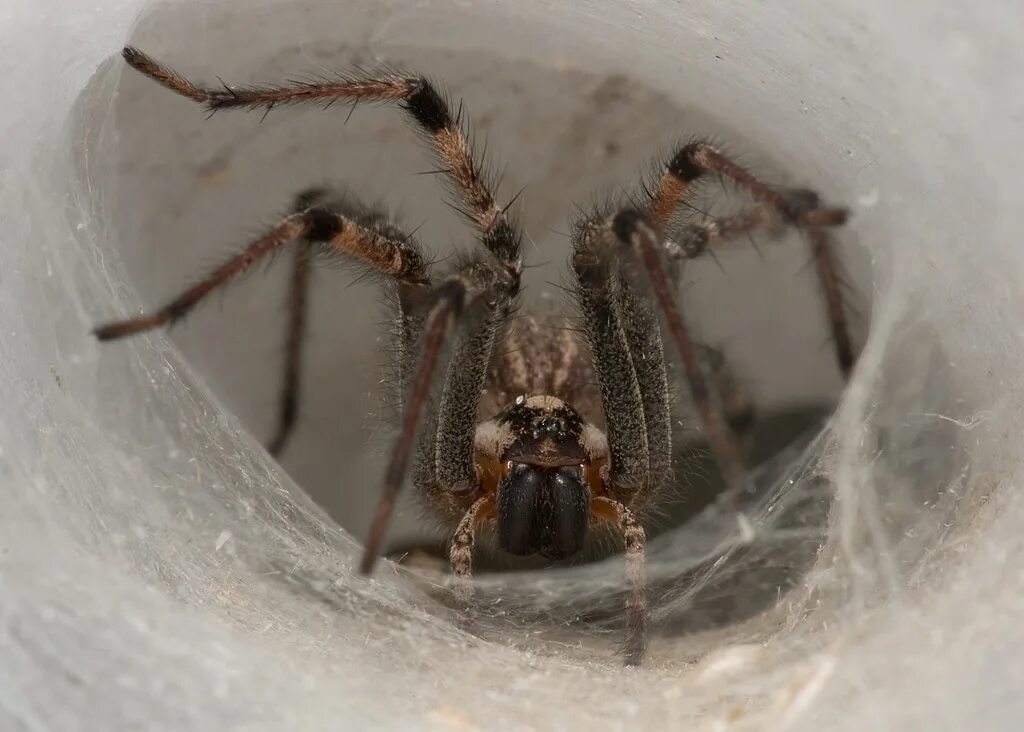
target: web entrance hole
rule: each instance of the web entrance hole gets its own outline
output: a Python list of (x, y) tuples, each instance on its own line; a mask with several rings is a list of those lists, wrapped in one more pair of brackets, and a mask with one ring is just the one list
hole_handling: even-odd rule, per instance
[[(764, 144), (761, 123), (709, 113), (697, 98), (683, 98), (632, 77), (627, 63), (598, 70), (585, 64), (517, 59), (489, 50), (386, 41), (401, 16), (359, 16), (366, 27), (339, 39), (286, 7), (260, 10), (261, 22), (285, 31), (240, 45), (235, 11), (222, 7), (223, 18), (197, 15), (186, 6), (157, 6), (128, 40), (194, 78), (254, 83), (378, 61), (428, 72), (463, 100), (493, 158), (505, 164), (502, 192), (507, 198), (523, 187), (523, 217), (529, 237), (526, 306), (542, 310), (572, 307), (557, 283), (564, 282), (572, 206), (636, 184), (656, 156), (689, 134), (722, 140), (748, 164), (782, 183), (815, 187), (834, 201), (841, 184), (825, 164), (791, 168), (786, 152)], [(227, 113), (207, 120), (200, 110), (114, 63), (106, 69), (117, 92), (104, 139), (117, 178), (111, 197), (121, 256), (142, 303), (160, 302), (281, 214), (297, 190), (323, 183), (337, 184), (398, 213), (439, 259), (475, 243), (431, 176), (416, 175), (431, 164), (405, 122), (393, 109), (364, 107), (348, 118), (345, 110), (281, 109), (266, 117)], [(842, 385), (828, 341), (827, 325), (805, 242), (794, 236), (730, 248), (687, 269), (684, 291), (690, 318), (705, 342), (720, 347), (758, 410), (752, 463), (768, 462), (750, 505), (787, 514), (786, 538), (767, 542), (732, 548), (730, 520), (702, 513), (718, 490), (713, 463), (696, 451), (687, 456), (679, 484), (651, 521), (655, 634), (686, 635), (748, 619), (774, 605), (808, 570), (825, 536), (831, 490), (825, 477), (794, 506), (774, 494), (796, 462), (816, 459), (803, 454), (838, 400)], [(381, 346), (387, 343), (387, 311), (372, 283), (356, 284), (346, 272), (325, 270), (315, 274), (305, 382), (298, 429), (281, 464), (357, 540), (365, 537), (383, 470), (382, 457), (391, 435), (381, 414)], [(272, 434), (282, 361), (287, 268), (284, 263), (237, 283), (172, 334), (177, 345), (216, 393), (259, 441)], [(560, 570), (564, 588), (536, 601), (533, 574), (523, 584), (501, 577), (488, 586), (498, 635), (508, 611), (556, 632), (538, 634), (547, 647), (590, 630), (597, 641), (611, 641), (620, 619), (616, 585), (606, 562), (595, 570)], [(857, 241), (856, 218), (837, 240), (850, 290), (856, 342), (862, 344), (871, 304), (870, 270)], [(387, 542), (393, 556), (418, 545), (440, 549), (445, 539), (408, 494)], [(477, 559), (481, 570), (518, 566), (483, 549)], [(697, 203), (735, 199), (712, 185)], [(474, 17), (454, 15), (448, 22), (473, 26)], [(729, 554), (726, 574), (709, 569)], [(590, 559), (617, 552), (606, 542)]]
[[(566, 258), (565, 219), (571, 203), (636, 180), (650, 158), (682, 134), (705, 134), (724, 139), (750, 163), (794, 184), (817, 186), (829, 199), (855, 207), (853, 223), (840, 237), (863, 338), (875, 285), (859, 243), (887, 247), (889, 242), (865, 242), (856, 222), (878, 202), (845, 180), (836, 141), (778, 132), (769, 115), (716, 113), (678, 91), (685, 85), (641, 83), (624, 62), (568, 64), (556, 49), (529, 60), (508, 58), (515, 49), (451, 43), (423, 44), (399, 14), (369, 12), (339, 37), (325, 38), (312, 14), (267, 7), (250, 16), (223, 7), (198, 18), (182, 5), (155, 8), (129, 40), (200, 79), (219, 74), (234, 82), (282, 79), (297, 71), (380, 60), (426, 69), (464, 99), (497, 158), (509, 162), (504, 190), (508, 196), (522, 186), (532, 265), (527, 303), (541, 303), (558, 290), (545, 284)], [(206, 122), (194, 107), (111, 65), (105, 88), (119, 91), (96, 148), (116, 170), (116, 185), (110, 191), (121, 256), (142, 302), (156, 302), (280, 212), (295, 191), (320, 181), (340, 181), (370, 200), (382, 200), (411, 223), (424, 222), (421, 235), (440, 256), (472, 243), (429, 176), (417, 176), (426, 159), (404, 122), (389, 109), (361, 109), (344, 125), (344, 111), (282, 110), (261, 122), (254, 116), (224, 114)], [(729, 253), (692, 269), (685, 296), (706, 340), (722, 344), (764, 416), (766, 458), (814, 428), (835, 403), (841, 389), (813, 276), (798, 273), (806, 259), (806, 246), (794, 239)], [(380, 449), (388, 442), (377, 416), (381, 310), (371, 287), (351, 286), (343, 273), (322, 272), (314, 295), (311, 357), (299, 433), (283, 465), (357, 539), (365, 531), (381, 474)], [(661, 660), (691, 658), (704, 647), (691, 634), (759, 616), (797, 582), (803, 582), (829, 532), (846, 519), (826, 513), (837, 464), (850, 448), (825, 434), (803, 462), (775, 461), (768, 482), (774, 485), (792, 463), (807, 467), (796, 482), (823, 492), (813, 529), (772, 518), (771, 536), (796, 540), (797, 554), (740, 555), (743, 572), (722, 573), (713, 563), (724, 536), (722, 522), (666, 533), (651, 559), (663, 581), (656, 610), (663, 632), (684, 641), (662, 647)], [(270, 435), (283, 324), (283, 284), (281, 271), (251, 278), (233, 289), (220, 307), (207, 307), (173, 336), (190, 361), (256, 437)], [(610, 641), (616, 580), (606, 565), (554, 574), (485, 580), (484, 589), (526, 618), (542, 616), (547, 627), (590, 626)], [(911, 478), (916, 488), (870, 508), (913, 525), (921, 504), (950, 482), (956, 455), (945, 461), (926, 461), (934, 479)], [(943, 381), (936, 334), (922, 327), (881, 379), (901, 373)], [(945, 424), (906, 436), (878, 429), (874, 443), (931, 456), (937, 445), (955, 442)], [(410, 505), (391, 534), (393, 548), (424, 538), (421, 513)], [(477, 15), (438, 15), (450, 35), (457, 28), (481, 28)], [(702, 615), (693, 608), (697, 587), (726, 598)], [(674, 502), (681, 512), (660, 524), (670, 530), (695, 512), (692, 503)], [(802, 512), (792, 505), (769, 501), (762, 506), (795, 519)], [(240, 16), (251, 24), (251, 43), (235, 44)], [(742, 642), (765, 634), (760, 625), (731, 637)], [(940, 409), (922, 407), (921, 415), (954, 413), (951, 400)], [(544, 645), (573, 642), (577, 629)], [(259, 30), (272, 17), (273, 35)], [(876, 569), (891, 570), (887, 554)]]

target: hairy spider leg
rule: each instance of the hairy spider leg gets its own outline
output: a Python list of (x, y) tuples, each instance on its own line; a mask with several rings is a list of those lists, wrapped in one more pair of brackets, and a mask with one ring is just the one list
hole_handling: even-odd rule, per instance
[(773, 212), (774, 216), (763, 208), (755, 208), (728, 218), (689, 225), (678, 248), (669, 244), (670, 255), (679, 258), (691, 258), (704, 253), (710, 245), (782, 222), (796, 227), (807, 234), (817, 269), (834, 343), (837, 361), (844, 378), (849, 378), (855, 357), (844, 308), (838, 267), (829, 245), (826, 229), (842, 225), (848, 219), (848, 210), (838, 207), (821, 207), (818, 194), (804, 189), (774, 189), (707, 143), (697, 141), (682, 145), (671, 157), (649, 197), (647, 213), (655, 227), (665, 232), (679, 207), (685, 203), (696, 181), (708, 173), (716, 173), (731, 181)]
[(284, 445), (294, 425), (299, 394), (302, 341), (309, 274), (310, 258), (316, 253), (341, 254), (348, 262), (362, 265), (372, 272), (386, 276), (396, 283), (402, 317), (411, 318), (414, 305), (429, 288), (429, 272), (415, 240), (383, 221), (381, 216), (347, 200), (325, 201), (326, 192), (308, 192), (298, 196), (297, 205), (312, 204), (287, 216), (265, 236), (255, 241), (155, 312), (97, 327), (94, 332), (100, 340), (110, 340), (173, 324), (183, 318), (215, 289), (226, 285), (260, 261), (290, 244), (299, 243), (304, 245), (296, 247), (289, 298), (289, 325), (285, 358), (285, 377), (282, 389), (278, 427), (268, 449), (277, 453)]
[(731, 494), (738, 489), (743, 476), (744, 468), (735, 437), (722, 414), (717, 410), (702, 367), (700, 352), (691, 335), (671, 286), (660, 254), (662, 238), (648, 217), (640, 211), (626, 209), (615, 215), (610, 224), (611, 230), (622, 244), (641, 261), (649, 276), (654, 296), (664, 314), (669, 333), (681, 360), (692, 398), (709, 442), (716, 456), (727, 489)]
[(122, 55), (130, 66), (168, 88), (203, 105), (212, 112), (235, 108), (259, 108), (270, 112), (274, 107), (302, 103), (347, 100), (353, 102), (398, 101), (430, 142), (446, 174), (452, 183), (463, 212), (476, 226), (481, 241), (514, 279), (521, 275), (521, 231), (507, 216), (507, 207), (498, 205), (482, 165), (474, 153), (463, 124), (461, 106), (454, 114), (450, 104), (428, 79), (389, 72), (376, 76), (364, 74), (340, 75), (337, 80), (320, 82), (292, 81), (280, 86), (227, 86), (212, 88), (194, 84), (135, 48), (125, 47)]
[(154, 312), (129, 319), (107, 323), (95, 328), (93, 332), (100, 341), (116, 339), (173, 324), (184, 317), (213, 290), (227, 283), (250, 268), (257, 262), (273, 252), (303, 237), (309, 228), (309, 224), (301, 214), (292, 214), (284, 219), (267, 234), (248, 245), (243, 251), (227, 260), (194, 285)]
[[(368, 575), (374, 567), (399, 492), (402, 486), (419, 430), (424, 427), (415, 480), (441, 503), (470, 495), (475, 485), (472, 446), (476, 407), (483, 387), (484, 372), (495, 333), (507, 316), (512, 290), (500, 272), (479, 259), (470, 259), (431, 293), (432, 304), (426, 320), (418, 364), (411, 370), (400, 430), (393, 444), (380, 501), (364, 549), (359, 571)], [(443, 382), (439, 409), (431, 404), (431, 393), (452, 324), (458, 324), (462, 333), (453, 350)], [(460, 470), (472, 471), (474, 482), (468, 483), (468, 475), (455, 490), (438, 480), (437, 471), (450, 458)], [(467, 445), (463, 437), (466, 431), (471, 436)]]
[(617, 521), (625, 539), (628, 576), (633, 590), (627, 605), (627, 640), (624, 652), (627, 663), (638, 664), (646, 646), (646, 606), (643, 571), (644, 533), (631, 507), (643, 506), (672, 479), (670, 398), (659, 323), (652, 307), (649, 293), (635, 281), (635, 255), (628, 237), (624, 242), (613, 218), (589, 217), (574, 224), (572, 266), (577, 280), (576, 295), (598, 379), (610, 453), (606, 488), (608, 496), (593, 506), (603, 508), (602, 519)]

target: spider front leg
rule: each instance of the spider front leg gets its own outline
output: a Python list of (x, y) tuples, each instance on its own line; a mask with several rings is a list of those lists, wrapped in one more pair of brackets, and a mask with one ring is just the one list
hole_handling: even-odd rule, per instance
[(607, 495), (593, 497), (592, 511), (598, 519), (614, 522), (622, 533), (626, 554), (626, 575), (632, 589), (626, 600), (627, 640), (624, 651), (627, 665), (639, 664), (646, 646), (647, 609), (643, 565), (645, 542), (643, 529), (630, 507), (643, 505), (671, 479), (671, 432), (669, 398), (660, 328), (646, 294), (636, 288), (631, 275), (623, 271), (627, 253), (607, 220), (595, 216), (574, 226), (572, 267), (577, 279), (576, 293), (599, 384), (606, 425), (610, 458), (606, 486)]
[[(369, 575), (375, 563), (416, 442), (416, 435), (420, 434), (414, 481), (433, 505), (449, 513), (456, 513), (477, 486), (473, 447), (477, 410), (495, 338), (506, 320), (519, 287), (518, 278), (508, 278), (506, 271), (481, 258), (468, 260), (428, 296), (429, 314), (425, 317), (418, 361), (414, 359), (412, 348), (405, 349), (402, 366), (406, 400), (399, 433), (393, 445), (380, 502), (365, 546), (360, 571)], [(431, 397), (437, 373), (441, 372), (441, 354), (453, 329), (459, 336), (445, 370), (438, 406), (434, 407)], [(469, 540), (460, 567), (471, 561), (472, 525), (471, 519), (463, 531), (469, 530)]]

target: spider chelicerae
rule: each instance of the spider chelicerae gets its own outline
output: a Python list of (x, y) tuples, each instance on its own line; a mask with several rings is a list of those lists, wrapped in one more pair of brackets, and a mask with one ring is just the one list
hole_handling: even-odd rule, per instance
[[(389, 70), (272, 86), (198, 86), (136, 49), (127, 46), (122, 56), (133, 69), (210, 110), (272, 108), (297, 103), (394, 102), (407, 114), (433, 152), (481, 246), (436, 275), (415, 236), (350, 196), (316, 188), (298, 195), (290, 215), (157, 311), (96, 328), (97, 338), (108, 341), (177, 322), (215, 290), (282, 248), (294, 247), (285, 371), (277, 432), (268, 448), (276, 454), (284, 447), (296, 420), (308, 274), (315, 254), (326, 253), (374, 273), (397, 300), (397, 353), (404, 408), (361, 566), (365, 574), (373, 569), (397, 495), (413, 462), (412, 483), (427, 502), (453, 529), (449, 553), (454, 591), (463, 602), (469, 602), (475, 528), (493, 521), (498, 547), (510, 553), (560, 559), (579, 552), (592, 524), (612, 524), (623, 536), (627, 577), (625, 661), (638, 665), (646, 648), (647, 608), (644, 573), (645, 534), (641, 519), (675, 481), (672, 451), (671, 393), (662, 338), (662, 322), (681, 364), (702, 430), (717, 460), (728, 495), (743, 481), (743, 400), (729, 399), (719, 354), (693, 342), (676, 295), (680, 264), (738, 237), (795, 228), (806, 234), (820, 278), (840, 368), (846, 377), (855, 362), (827, 231), (846, 222), (846, 210), (822, 205), (811, 190), (773, 188), (704, 141), (688, 141), (665, 159), (658, 177), (621, 203), (578, 214), (572, 229), (571, 269), (577, 310), (574, 328), (554, 315), (532, 316), (516, 312), (522, 270), (521, 233), (507, 206), (498, 204), (491, 181), (469, 142), (461, 103), (455, 108), (428, 78)], [(748, 207), (727, 217), (682, 217), (698, 181), (714, 175), (729, 181), (753, 200)]]

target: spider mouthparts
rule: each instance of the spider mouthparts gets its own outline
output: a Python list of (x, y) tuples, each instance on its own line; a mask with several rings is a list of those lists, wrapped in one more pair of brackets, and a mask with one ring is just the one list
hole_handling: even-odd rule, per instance
[(520, 555), (540, 554), (546, 558), (559, 559), (575, 554), (582, 548), (588, 525), (590, 497), (581, 466), (548, 468), (514, 462), (507, 477), (498, 490), (498, 538), (500, 547), (510, 553)]

